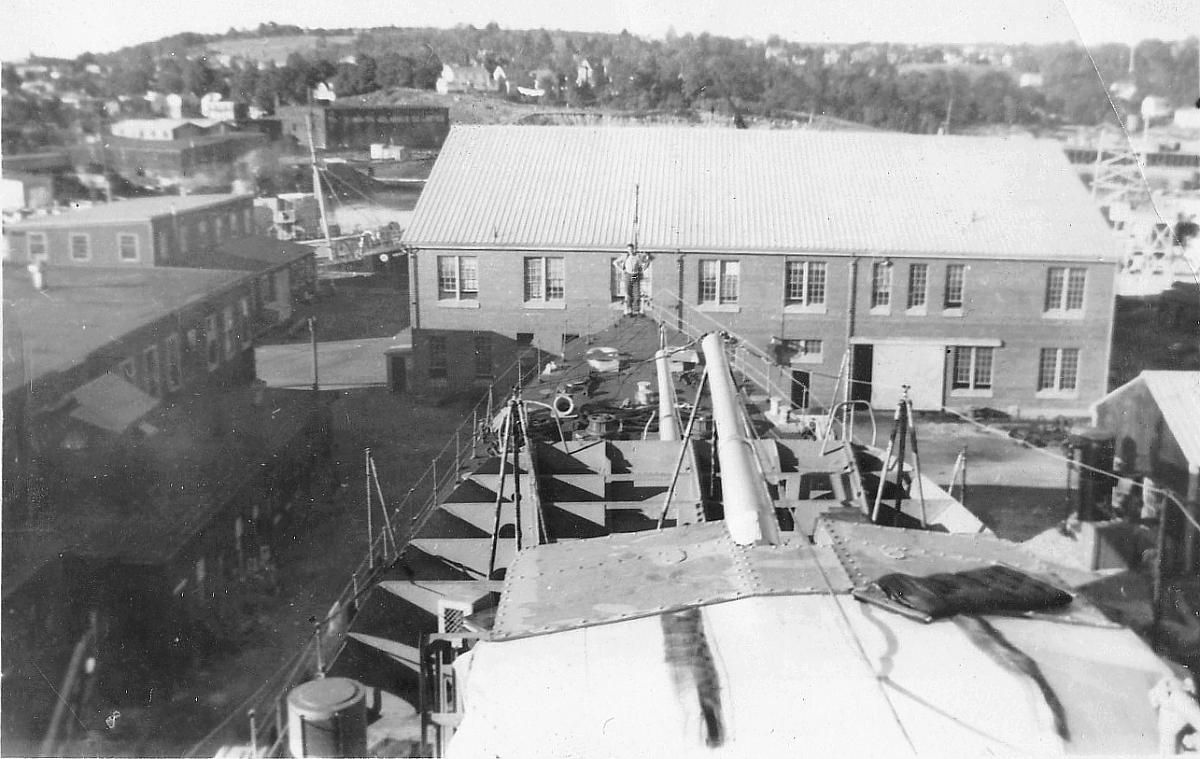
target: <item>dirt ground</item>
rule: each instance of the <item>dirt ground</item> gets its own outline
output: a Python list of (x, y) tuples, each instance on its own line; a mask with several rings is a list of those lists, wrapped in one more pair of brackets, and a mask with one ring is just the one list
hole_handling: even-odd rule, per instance
[[(1000, 537), (1016, 541), (1026, 540), (1062, 521), (1071, 511), (1071, 500), (1067, 488), (1067, 466), (1058, 447), (1031, 448), (1014, 441), (1003, 432), (989, 432), (964, 422), (924, 421), (917, 418), (917, 430), (922, 472), (944, 487), (949, 486), (958, 454), (966, 448), (966, 497), (961, 496), (961, 478), (953, 493), (980, 519)], [(877, 418), (880, 447), (885, 447), (892, 423), (891, 418)], [(860, 424), (856, 426), (858, 436), (869, 438), (869, 425)]]

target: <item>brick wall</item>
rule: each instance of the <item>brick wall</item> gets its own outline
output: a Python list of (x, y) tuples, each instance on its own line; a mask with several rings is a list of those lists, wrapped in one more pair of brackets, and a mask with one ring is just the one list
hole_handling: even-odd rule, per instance
[[(857, 257), (853, 343), (873, 346), (882, 376), (872, 377), (872, 403), (890, 405), (903, 378), (892, 371), (894, 361), (902, 376), (913, 362), (940, 376), (922, 384), (927, 406), (987, 406), (1035, 416), (1082, 412), (1106, 391), (1115, 273), (1112, 264), (921, 258), (891, 258), (890, 308), (872, 308), (873, 265), (889, 259)], [(767, 351), (773, 338), (821, 340), (820, 354), (791, 358), (790, 369), (809, 372), (814, 406), (829, 403), (846, 350), (851, 259), (845, 256), (713, 255), (665, 253), (656, 255), (651, 272), (651, 297), (675, 314), (677, 292), (685, 300), (684, 319), (701, 332), (726, 327)], [(463, 252), (477, 259), (478, 293), (439, 294), (437, 258), (446, 252), (420, 251), (413, 257), (414, 311), (419, 332), (414, 335), (415, 382), (425, 377), (423, 340), (438, 332), (491, 332), (508, 339), (531, 334), (534, 346), (558, 353), (562, 334), (586, 334), (620, 313), (611, 293), (610, 262), (614, 253), (574, 252), (546, 254), (563, 259), (564, 291), (562, 300), (535, 304), (525, 301), (524, 258), (537, 256), (516, 251)], [(699, 304), (701, 260), (739, 261), (737, 302), (722, 304)], [(809, 306), (789, 305), (785, 300), (788, 261), (825, 263), (824, 303)], [(1050, 267), (1086, 269), (1082, 308), (1048, 314), (1044, 308)], [(1074, 391), (1038, 391), (1041, 349), (1078, 349), (1078, 369)], [(955, 346), (990, 348), (992, 367), (987, 388), (954, 389)], [(926, 265), (925, 308), (907, 309), (910, 264)], [(947, 268), (953, 264), (963, 264), (962, 308), (944, 309)], [(786, 389), (791, 375), (779, 368), (775, 380)]]

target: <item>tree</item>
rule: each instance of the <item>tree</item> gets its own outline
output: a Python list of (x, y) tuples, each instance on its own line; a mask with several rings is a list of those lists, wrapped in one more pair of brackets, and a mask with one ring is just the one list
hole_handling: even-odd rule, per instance
[(378, 59), (375, 78), (379, 88), (404, 87), (411, 87), (414, 70), (413, 60), (394, 51), (389, 51)]
[(186, 61), (182, 68), (181, 74), (182, 90), (200, 96), (213, 91), (217, 84), (217, 77), (215, 73), (208, 65), (204, 58), (195, 58)]
[(3, 64), (2, 71), (2, 85), (5, 91), (9, 93), (15, 93), (20, 91), (20, 86), (22, 82), (21, 78), (13, 66), (8, 64)]

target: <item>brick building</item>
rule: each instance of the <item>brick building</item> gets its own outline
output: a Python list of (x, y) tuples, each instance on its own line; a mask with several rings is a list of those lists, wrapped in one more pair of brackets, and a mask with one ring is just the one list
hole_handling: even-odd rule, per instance
[(250, 168), (239, 169), (239, 164), (252, 151), (265, 147), (270, 141), (268, 135), (258, 130), (215, 134), (200, 134), (179, 139), (143, 139), (113, 135), (101, 143), (87, 143), (73, 147), (73, 159), (80, 164), (90, 164), (114, 171), (129, 181), (143, 185), (175, 186), (183, 180), (207, 178), (214, 184), (227, 184), (238, 176), (239, 171), (249, 174)]
[(445, 107), (397, 105), (368, 105), (350, 102), (338, 101), (327, 105), (307, 106), (280, 106), (274, 116), (281, 122), (283, 135), (294, 139), (302, 145), (309, 145), (308, 120), (312, 116), (312, 139), (316, 149), (331, 150), (347, 149), (368, 150), (371, 144), (391, 144), (412, 148), (435, 149), (441, 146), (450, 128), (449, 109)]
[(166, 268), (55, 267), (48, 270), (46, 290), (35, 290), (23, 266), (4, 266), (3, 667), (4, 733), (18, 747), (44, 735), (55, 700), (42, 677), (58, 683), (89, 611), (99, 614), (98, 672), (100, 692), (119, 702), (128, 692), (166, 686), (213, 642), (213, 627), (229, 621), (230, 601), (272, 548), (277, 547), (297, 506), (319, 487), (328, 446), (327, 412), (308, 394), (264, 391), (254, 385), (253, 340), (274, 322), (257, 295), (257, 273)]
[(154, 267), (180, 267), (255, 271), (259, 275), (255, 283), (256, 301), (283, 322), (291, 316), (294, 305), (315, 293), (315, 260), (312, 248), (255, 234), (253, 200), (250, 195), (198, 195), (127, 200), (59, 214), (31, 218), (5, 228), (6, 260), (21, 264), (40, 259), (50, 266), (149, 268)]
[(645, 288), (659, 311), (703, 330), (727, 328), (777, 357), (774, 380), (799, 407), (825, 408), (847, 363), (851, 364), (856, 396), (878, 407), (892, 406), (906, 384), (918, 408), (986, 406), (1038, 416), (1081, 412), (1106, 391), (1118, 250), (1058, 145), (1025, 139), (914, 136), (901, 134), (659, 128), (496, 127), (454, 127), (434, 167), (404, 240), (410, 249), (414, 334), (413, 385), (422, 377), (435, 387), (474, 382), (489, 360), (503, 361), (509, 345), (528, 342), (557, 353), (564, 334), (586, 334), (619, 311), (619, 293), (611, 262), (634, 238), (653, 258)]

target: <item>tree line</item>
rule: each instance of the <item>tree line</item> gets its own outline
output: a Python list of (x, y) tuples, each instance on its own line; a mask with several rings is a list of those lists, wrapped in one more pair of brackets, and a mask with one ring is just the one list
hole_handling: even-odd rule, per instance
[[(1199, 92), (1196, 37), (1181, 42), (1143, 41), (1135, 47), (1132, 76), (1139, 94), (1130, 104), (1110, 98), (1106, 84), (1128, 78), (1130, 47), (1121, 45), (1081, 46), (1073, 43), (1009, 46), (1009, 67), (966, 57), (958, 46), (861, 45), (839, 48), (795, 43), (773, 37), (762, 43), (706, 34), (647, 39), (625, 32), (617, 34), (503, 29), (494, 23), (482, 28), (464, 25), (451, 29), (401, 28), (310, 30), (275, 23), (220, 35), (181, 34), (106, 54), (84, 54), (75, 63), (99, 62), (108, 73), (98, 80), (86, 78), (80, 88), (96, 96), (140, 95), (151, 90), (200, 96), (210, 91), (269, 110), (279, 103), (304, 103), (317, 82), (329, 82), (340, 95), (357, 95), (395, 88), (433, 89), (444, 64), (478, 64), (490, 71), (501, 65), (511, 84), (544, 90), (543, 102), (577, 108), (597, 107), (627, 111), (717, 111), (786, 119), (822, 114), (889, 130), (922, 133), (1002, 124), (1032, 127), (1107, 122), (1148, 94), (1165, 96), (1178, 106), (1192, 103)], [(283, 63), (236, 60), (222, 66), (221, 40), (286, 38), (314, 39), (304, 52), (292, 52)], [(1041, 73), (1043, 85), (1021, 88), (1018, 78), (1022, 72)], [(19, 84), (6, 66), (6, 90)]]

